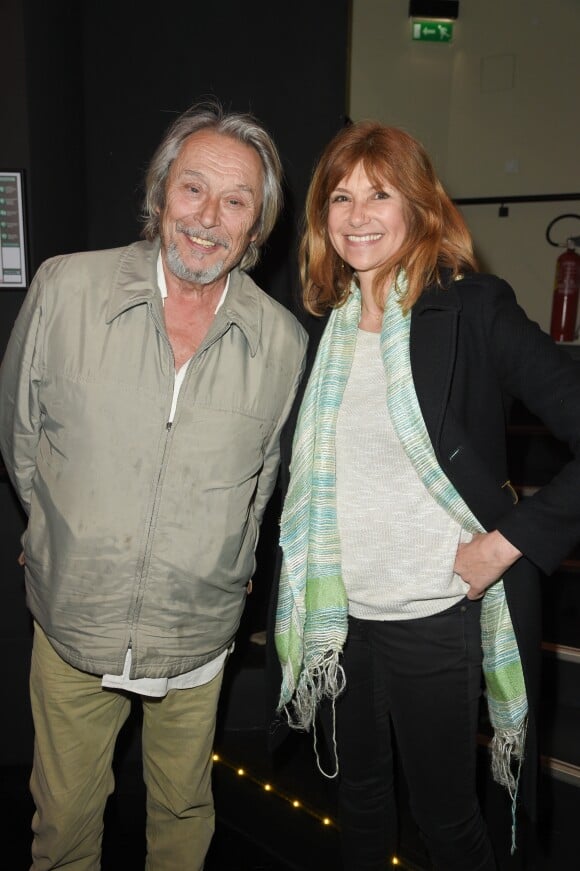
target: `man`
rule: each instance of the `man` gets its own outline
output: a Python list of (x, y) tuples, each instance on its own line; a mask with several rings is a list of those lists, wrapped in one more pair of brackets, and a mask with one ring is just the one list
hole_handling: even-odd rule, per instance
[(243, 271), (253, 265), (279, 214), (281, 166), (273, 141), (251, 116), (224, 114), (218, 106), (194, 107), (173, 123), (152, 160), (147, 177), (145, 240), (124, 248), (52, 258), (40, 267), (18, 317), (0, 372), (0, 447), (13, 483), (30, 520), (23, 541), (27, 600), (35, 625), (31, 672), (31, 700), (36, 731), (31, 789), (36, 806), (32, 854), (34, 871), (64, 867), (92, 871), (99, 868), (104, 806), (113, 786), (111, 766), (116, 738), (129, 713), (132, 694), (140, 694), (143, 708), (143, 762), (147, 796), (147, 870), (166, 871), (202, 868), (214, 826), (210, 760), (222, 673), (251, 583), (259, 525), (278, 473), (280, 432), (291, 407), (303, 366), (306, 334), (288, 311), (264, 294)]

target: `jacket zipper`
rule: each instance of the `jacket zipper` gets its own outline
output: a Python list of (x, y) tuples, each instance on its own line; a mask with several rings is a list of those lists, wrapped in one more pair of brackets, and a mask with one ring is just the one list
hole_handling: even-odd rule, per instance
[[(178, 397), (173, 421), (167, 420), (165, 424), (165, 440), (158, 469), (151, 509), (147, 526), (147, 531), (139, 573), (138, 588), (131, 623), (131, 632), (128, 646), (132, 648), (135, 625), (139, 619), (144, 596), (143, 589), (151, 554), (154, 527), (165, 468), (169, 443), (172, 435), (173, 425), (177, 417), (183, 394), (191, 379), (194, 368), (198, 362), (197, 358), (223, 336), (230, 327), (232, 322), (228, 319), (221, 330), (210, 338), (208, 342), (204, 341), (193, 355)], [(164, 329), (160, 327), (157, 318), (152, 310), (153, 318), (159, 332), (169, 349), (174, 364), (173, 351)], [(134, 668), (134, 659), (131, 666), (131, 672)]]

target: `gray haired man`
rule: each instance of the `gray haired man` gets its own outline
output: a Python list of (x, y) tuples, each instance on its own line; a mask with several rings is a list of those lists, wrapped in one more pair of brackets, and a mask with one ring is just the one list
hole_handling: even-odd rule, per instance
[(210, 776), (217, 703), (225, 660), (239, 623), (253, 570), (259, 525), (275, 483), (279, 460), (279, 438), (301, 375), (307, 337), (293, 316), (259, 289), (243, 270), (253, 266), (281, 207), (280, 161), (270, 137), (251, 115), (224, 114), (218, 105), (193, 107), (173, 123), (152, 160), (147, 177), (145, 240), (124, 248), (54, 257), (39, 268), (15, 325), (0, 372), (0, 446), (9, 474), (28, 516), (23, 555), (28, 605), (35, 622), (30, 686), (36, 741), (31, 786), (36, 807), (32, 853), (34, 871), (67, 867), (88, 871), (99, 869), (104, 806), (113, 788), (112, 760), (116, 739), (137, 693), (143, 704), (143, 765), (147, 794), (147, 870), (166, 871), (201, 870), (215, 825)]

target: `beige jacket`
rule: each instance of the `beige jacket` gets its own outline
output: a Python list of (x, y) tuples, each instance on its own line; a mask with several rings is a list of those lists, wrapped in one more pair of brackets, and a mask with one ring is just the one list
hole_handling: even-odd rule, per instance
[(60, 655), (75, 667), (97, 674), (121, 672), (128, 644), (132, 646), (132, 677), (167, 676), (185, 672), (218, 655), (231, 641), (239, 623), (253, 566), (260, 520), (275, 485), (279, 460), (279, 438), (302, 373), (307, 338), (297, 320), (237, 269), (232, 273), (227, 298), (189, 367), (172, 424), (168, 425), (174, 382), (174, 360), (164, 326), (162, 302), (156, 281), (157, 244), (138, 242), (126, 248), (56, 257), (43, 264), (33, 281), (14, 328), (0, 372), (0, 446), (8, 472), (29, 517), (25, 540), (27, 603)]

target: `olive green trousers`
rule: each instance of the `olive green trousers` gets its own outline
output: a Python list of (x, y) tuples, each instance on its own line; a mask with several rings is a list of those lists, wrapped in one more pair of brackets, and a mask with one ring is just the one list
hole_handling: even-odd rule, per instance
[[(104, 807), (115, 786), (112, 765), (116, 739), (131, 710), (131, 695), (101, 688), (101, 678), (72, 668), (55, 652), (41, 628), (36, 624), (30, 675), (31, 701), (35, 730), (34, 760), (30, 786), (35, 805), (31, 871), (65, 868), (69, 871), (100, 871)], [(217, 708), (223, 670), (210, 683), (190, 689), (172, 690), (162, 699), (139, 696), (143, 707), (142, 753), (147, 799), (147, 848), (146, 871), (201, 871), (214, 831), (214, 810), (211, 783), (212, 752)]]

